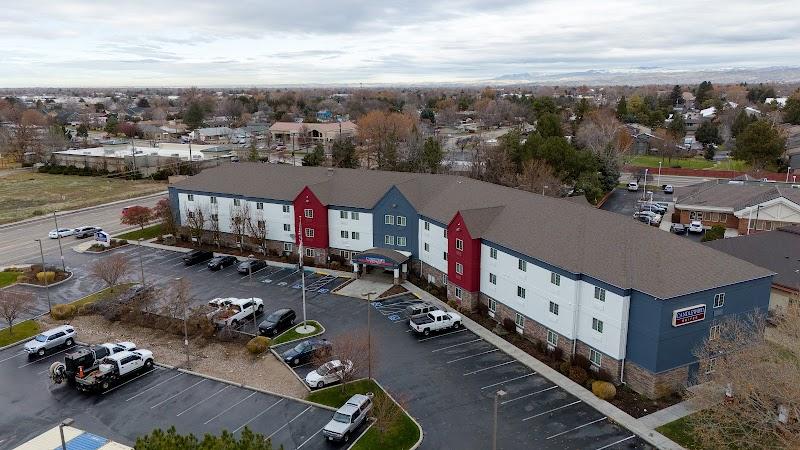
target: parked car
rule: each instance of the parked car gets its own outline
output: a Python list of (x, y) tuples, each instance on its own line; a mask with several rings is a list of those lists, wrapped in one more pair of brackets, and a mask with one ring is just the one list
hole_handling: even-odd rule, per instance
[(670, 227), (670, 231), (675, 234), (686, 234), (687, 231), (685, 226), (682, 224), (677, 223), (673, 223)]
[(641, 212), (642, 211), (648, 211), (653, 212), (660, 215), (663, 215), (666, 211), (665, 209), (657, 205), (653, 204), (641, 204), (639, 207)]
[(24, 348), (30, 357), (37, 355), (41, 357), (45, 355), (47, 351), (54, 349), (63, 345), (70, 348), (74, 343), (76, 333), (73, 327), (69, 325), (63, 325), (45, 331), (37, 335), (30, 341), (25, 344)]
[(59, 228), (57, 229), (52, 230), (48, 233), (48, 237), (51, 239), (57, 239), (60, 237), (66, 237), (74, 234), (75, 230), (70, 228)]
[(263, 311), (263, 299), (252, 297), (254, 298), (231, 298), (224, 302), (219, 309), (212, 314), (212, 320), (216, 326), (220, 327), (231, 326), (235, 328), (238, 327), (239, 323), (245, 320), (252, 320), (256, 315), (260, 315)]
[(461, 326), (461, 316), (455, 313), (436, 310), (423, 315), (412, 317), (409, 322), (410, 329), (418, 333), (421, 333), (427, 336), (432, 332), (451, 328), (456, 329)]
[(260, 323), (258, 327), (260, 335), (271, 337), (272, 336), (276, 336), (292, 326), (296, 320), (296, 314), (294, 310), (287, 308), (283, 308), (275, 311), (268, 315), (265, 320)]
[(237, 271), (241, 274), (245, 275), (262, 269), (268, 266), (264, 260), (256, 259), (250, 259), (240, 263), (237, 267)]
[(323, 429), (323, 434), (327, 440), (334, 441), (342, 441), (347, 442), (353, 433), (366, 419), (372, 408), (373, 403), (371, 396), (359, 394), (355, 394), (341, 407), (334, 413), (333, 417)]
[(439, 308), (431, 303), (427, 302), (418, 302), (420, 303), (415, 303), (406, 307), (404, 311), (404, 317), (409, 320), (413, 317), (419, 315), (428, 313), (434, 311), (439, 310)]
[(661, 221), (662, 216), (661, 215), (651, 211), (642, 211), (634, 213), (633, 217), (644, 223), (647, 223), (651, 225), (659, 225)]
[(208, 268), (213, 271), (219, 270), (234, 264), (238, 262), (238, 260), (235, 256), (229, 255), (220, 255), (212, 258), (207, 264)]
[(99, 227), (93, 226), (82, 226), (84, 227), (79, 227), (74, 230), (74, 234), (77, 239), (81, 239), (94, 236), (96, 232), (103, 230)]
[(183, 257), (183, 261), (186, 266), (189, 266), (212, 259), (213, 257), (213, 252), (202, 250), (195, 250), (188, 253)]
[(324, 356), (330, 354), (331, 348), (330, 342), (326, 339), (319, 339), (313, 338), (301, 342), (292, 348), (283, 353), (282, 357), (284, 361), (291, 366), (296, 366), (310, 361), (317, 354)]
[(321, 388), (342, 381), (345, 375), (351, 372), (353, 368), (353, 363), (349, 360), (342, 361), (335, 359), (324, 364), (315, 370), (306, 375), (305, 380), (309, 387), (316, 388)]
[(695, 233), (701, 233), (704, 231), (703, 226), (701, 221), (698, 221), (694, 220), (696, 221), (691, 221), (688, 230), (688, 232)]
[(674, 187), (671, 185), (665, 185), (663, 188), (663, 192), (666, 194), (670, 194), (674, 193)]
[(637, 182), (633, 181), (632, 181), (627, 184), (627, 190), (633, 192), (637, 191), (639, 190), (639, 186)]

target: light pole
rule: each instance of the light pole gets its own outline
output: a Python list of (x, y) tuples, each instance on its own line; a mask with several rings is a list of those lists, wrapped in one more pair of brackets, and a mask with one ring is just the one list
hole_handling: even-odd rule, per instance
[(377, 293), (373, 291), (361, 294), (367, 298), (367, 319), (368, 341), (368, 378), (372, 380), (371, 373), (371, 364), (372, 360), (371, 353), (371, 304), (372, 296)]
[(49, 283), (47, 278), (47, 274), (43, 252), (42, 242), (39, 238), (34, 241), (38, 242), (40, 248), (40, 252), (42, 264), (42, 271), (44, 274), (44, 279), (48, 304), (48, 309), (51, 313), (52, 308), (51, 307), (51, 301), (49, 291)]
[(61, 446), (62, 450), (67, 450), (66, 443), (64, 435), (63, 428), (67, 426), (71, 426), (74, 422), (75, 421), (71, 418), (65, 418), (59, 425), (59, 429), (61, 441)]
[(791, 166), (789, 166), (788, 168), (787, 166), (787, 171), (786, 178), (785, 182), (788, 183), (789, 179), (790, 172), (791, 170)]
[[(253, 318), (255, 330), (256, 334), (258, 332), (257, 328), (256, 317), (256, 308), (254, 302), (254, 298), (251, 294), (251, 302), (253, 309)], [(247, 257), (251, 259), (251, 263), (248, 267), (249, 277), (249, 281), (251, 284), (252, 280), (252, 259), (254, 258), (254, 254), (251, 254)]]
[(187, 369), (190, 369), (189, 340), (188, 342), (187, 312), (188, 299), (184, 298), (185, 294), (181, 285), (183, 278), (179, 277), (175, 279), (177, 283), (178, 287), (178, 295), (180, 300), (183, 304), (183, 311), (184, 333), (184, 342), (186, 357), (186, 361)]
[(662, 165), (662, 161), (659, 161), (658, 163), (659, 167), (658, 168), (657, 187), (659, 187), (661, 186), (660, 182), (661, 170)]
[(142, 249), (143, 238), (139, 238), (138, 240), (139, 248), (139, 260), (140, 264), (141, 280), (142, 286), (145, 286), (145, 278), (144, 274), (143, 265), (142, 255), (143, 247)]
[(492, 437), (492, 450), (497, 450), (497, 433), (498, 411), (499, 399), (505, 396), (507, 392), (501, 389), (496, 392), (494, 398), (493, 426)]
[(643, 182), (644, 190), (642, 196), (642, 200), (645, 200), (646, 196), (647, 188), (647, 178), (648, 170), (650, 169), (645, 169), (644, 176), (644, 184)]
[(66, 271), (65, 264), (62, 247), (61, 242), (61, 233), (60, 233), (58, 224), (57, 219), (57, 211), (54, 211), (53, 214), (54, 219), (56, 228), (57, 237), (59, 249), (61, 262), (62, 262), (62, 269), (65, 273)]
[(248, 270), (249, 282), (252, 282), (252, 263), (254, 258), (254, 254), (250, 254), (249, 256), (248, 254), (248, 259), (250, 259), (248, 266)]

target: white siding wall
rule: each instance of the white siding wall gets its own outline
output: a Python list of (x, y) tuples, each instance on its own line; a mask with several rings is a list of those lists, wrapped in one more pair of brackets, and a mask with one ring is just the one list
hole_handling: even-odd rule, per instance
[[(433, 223), (429, 223), (430, 230), (425, 230), (425, 221), (420, 218), (418, 226), (418, 242), (419, 247), (418, 252), (421, 261), (429, 265), (446, 274), (447, 272), (447, 261), (443, 259), (443, 254), (447, 251), (448, 243), (444, 235), (445, 228), (438, 226)], [(429, 251), (425, 252), (425, 243), (429, 243)]]
[[(283, 212), (283, 204), (263, 202), (263, 210), (257, 210), (257, 202), (241, 200), (241, 205), (248, 204), (252, 220), (265, 220), (268, 239), (286, 242), (294, 242), (294, 221), (293, 206), (289, 205), (289, 212)], [(194, 194), (194, 202), (188, 202), (188, 194), (179, 193), (181, 225), (186, 225), (186, 215), (187, 209), (194, 210), (198, 207), (202, 209), (207, 216), (206, 221), (206, 229), (210, 229), (211, 214), (218, 214), (220, 231), (227, 233), (231, 232), (230, 214), (233, 203), (233, 198), (217, 196), (217, 204), (211, 204), (210, 196)], [(289, 224), (289, 231), (284, 231), (284, 224)]]
[[(374, 247), (373, 242), (373, 218), (371, 213), (358, 212), (358, 220), (352, 219), (352, 212), (346, 211), (347, 215), (347, 219), (341, 218), (341, 210), (328, 209), (328, 216), (329, 238), (329, 246), (333, 248), (357, 251), (363, 251)], [(342, 230), (348, 232), (348, 238), (343, 238), (341, 234)], [(353, 232), (359, 233), (359, 239), (353, 239)]]
[[(617, 359), (625, 358), (625, 349), (627, 330), (628, 307), (630, 298), (620, 296), (609, 291), (606, 291), (604, 302), (594, 298), (595, 285), (584, 281), (579, 281), (580, 286), (579, 290), (578, 339), (590, 346)], [(592, 328), (593, 318), (603, 321), (603, 332), (599, 333)]]

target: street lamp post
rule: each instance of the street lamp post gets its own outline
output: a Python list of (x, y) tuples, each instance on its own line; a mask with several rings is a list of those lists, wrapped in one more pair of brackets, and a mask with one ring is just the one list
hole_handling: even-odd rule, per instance
[(63, 428), (67, 426), (71, 426), (74, 422), (75, 421), (71, 418), (65, 418), (59, 425), (59, 429), (61, 442), (61, 446), (62, 450), (67, 450), (66, 443), (64, 435)]
[(62, 247), (61, 242), (61, 233), (60, 233), (58, 224), (57, 219), (57, 211), (53, 211), (53, 215), (55, 223), (57, 237), (60, 255), (60, 257), (62, 264), (62, 268), (64, 272), (66, 272), (65, 263)]
[(643, 184), (644, 188), (642, 196), (642, 200), (645, 200), (646, 196), (647, 188), (647, 178), (648, 170), (650, 169), (645, 169), (644, 174), (644, 182)]
[(787, 168), (786, 178), (785, 182), (788, 183), (789, 181), (789, 177), (791, 169), (791, 166), (790, 166), (788, 167)]
[(368, 341), (368, 378), (372, 380), (371, 371), (371, 364), (372, 360), (371, 351), (371, 304), (372, 296), (377, 293), (373, 291), (361, 294), (367, 298), (367, 319)]
[(47, 276), (44, 257), (42, 244), (41, 239), (37, 239), (34, 241), (38, 242), (40, 248), (40, 252), (42, 265), (42, 271), (44, 274), (44, 279), (48, 304), (48, 309), (51, 313), (52, 308), (51, 305), (51, 301), (49, 291), (49, 284)]
[(662, 161), (659, 161), (658, 164), (659, 165), (658, 170), (657, 183), (657, 187), (659, 187), (661, 186), (660, 182), (661, 170), (662, 165)]
[(143, 267), (143, 262), (142, 255), (143, 247), (142, 249), (143, 238), (139, 238), (138, 240), (139, 248), (139, 258), (140, 266), (141, 280), (142, 286), (145, 286), (145, 279)]
[(186, 357), (186, 365), (187, 369), (190, 369), (190, 360), (189, 347), (188, 334), (187, 317), (187, 313), (188, 299), (184, 298), (180, 285), (182, 281), (183, 277), (179, 277), (175, 279), (178, 285), (179, 290), (178, 294), (183, 305), (184, 338), (184, 342)]
[(497, 450), (497, 433), (498, 411), (499, 399), (505, 396), (507, 392), (501, 389), (496, 392), (494, 398), (493, 422), (492, 439), (492, 450)]
[[(257, 328), (256, 317), (256, 309), (254, 303), (254, 298), (251, 294), (251, 304), (253, 304), (253, 321), (255, 329), (255, 332), (258, 332)], [(251, 254), (247, 257), (251, 259), (251, 263), (248, 267), (249, 275), (249, 282), (252, 282), (252, 260), (254, 256), (255, 255)]]

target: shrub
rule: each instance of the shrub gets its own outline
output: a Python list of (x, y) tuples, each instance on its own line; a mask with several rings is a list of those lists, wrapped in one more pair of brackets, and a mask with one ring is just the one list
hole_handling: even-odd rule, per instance
[(502, 322), (503, 328), (507, 331), (511, 333), (511, 332), (515, 332), (516, 328), (516, 325), (513, 319), (509, 318), (504, 318)]
[(569, 370), (569, 378), (579, 384), (583, 385), (588, 380), (588, 376), (587, 372), (584, 368), (577, 366), (572, 366)]
[(488, 316), (488, 305), (484, 303), (479, 302), (477, 306), (477, 310), (480, 316)]
[(572, 366), (571, 365), (568, 361), (564, 361), (560, 363), (559, 368), (558, 370), (564, 375), (568, 375)]
[(563, 359), (563, 350), (560, 348), (556, 347), (551, 350), (549, 350), (549, 353), (552, 358), (557, 361)]
[(37, 272), (36, 277), (36, 278), (40, 283), (44, 283), (45, 279), (46, 279), (48, 283), (52, 283), (55, 279), (56, 275), (54, 271), (48, 271), (46, 272)]
[(601, 368), (596, 372), (595, 377), (598, 381), (612, 382), (613, 378), (610, 372), (609, 372), (605, 369)]
[(612, 383), (604, 381), (596, 381), (592, 384), (591, 389), (594, 395), (604, 400), (609, 400), (613, 399), (616, 395), (616, 388)]
[(590, 378), (586, 379), (588, 380), (584, 383), (584, 387), (589, 390), (591, 390), (593, 384), (596, 380), (590, 377)]
[(546, 344), (542, 341), (534, 338), (535, 339), (531, 339), (533, 343), (535, 350), (540, 354), (546, 354), (547, 350), (547, 348)]
[(226, 326), (221, 329), (217, 334), (217, 338), (222, 342), (231, 342), (236, 339), (236, 331), (230, 327)]
[(588, 358), (580, 354), (572, 355), (571, 361), (572, 365), (582, 368), (584, 371), (588, 371), (591, 367), (591, 363)]
[(455, 310), (458, 310), (459, 306), (459, 305), (456, 301), (451, 299), (447, 301), (448, 306), (449, 306)]
[(51, 317), (56, 320), (69, 320), (73, 318), (76, 312), (77, 308), (75, 305), (69, 304), (59, 304), (52, 306)]
[(253, 355), (257, 355), (265, 352), (268, 348), (270, 343), (270, 339), (264, 336), (256, 336), (247, 342), (246, 348), (249, 353)]

